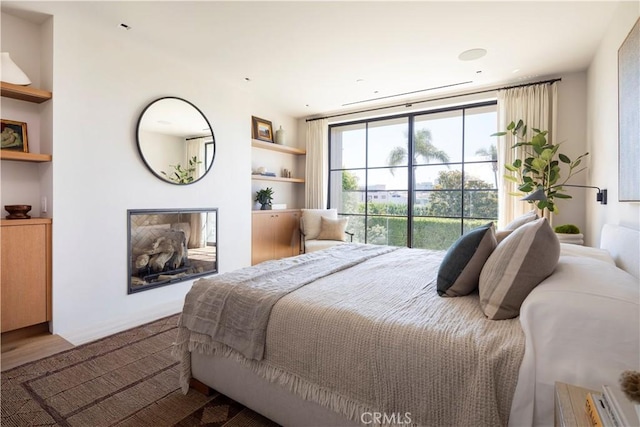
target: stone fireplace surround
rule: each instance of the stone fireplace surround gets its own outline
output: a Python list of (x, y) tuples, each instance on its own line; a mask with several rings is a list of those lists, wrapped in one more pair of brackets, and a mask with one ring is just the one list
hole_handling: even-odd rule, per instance
[(217, 208), (194, 209), (128, 210), (128, 294), (147, 290), (217, 273), (218, 269), (217, 258)]

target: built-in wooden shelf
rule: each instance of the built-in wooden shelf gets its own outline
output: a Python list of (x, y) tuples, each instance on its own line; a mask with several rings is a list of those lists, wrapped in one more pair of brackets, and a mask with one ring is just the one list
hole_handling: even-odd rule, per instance
[(284, 145), (279, 145), (274, 143), (266, 142), (260, 140), (252, 139), (252, 147), (258, 148), (280, 152), (285, 153), (297, 155), (305, 155), (306, 151), (301, 149)]
[(8, 150), (0, 150), (0, 160), (22, 161), (25, 162), (35, 162), (39, 163), (52, 161), (52, 155), (48, 154), (30, 153), (24, 153), (26, 152)]
[(252, 175), (252, 180), (269, 181), (287, 182), (294, 183), (305, 183), (304, 179), (300, 178), (292, 178), (276, 177), (268, 176), (256, 175)]
[(52, 94), (51, 92), (31, 87), (12, 84), (4, 82), (0, 82), (0, 96), (21, 100), (34, 103), (42, 103), (52, 98)]

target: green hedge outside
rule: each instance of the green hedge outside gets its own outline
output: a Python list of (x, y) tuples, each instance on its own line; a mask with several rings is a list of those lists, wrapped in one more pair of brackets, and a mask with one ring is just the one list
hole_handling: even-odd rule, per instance
[[(413, 217), (413, 247), (437, 250), (447, 250), (460, 236), (460, 219)], [(407, 217), (369, 217), (367, 229), (368, 243), (375, 244), (387, 244), (393, 246), (407, 246)], [(354, 241), (364, 242), (364, 218), (351, 217), (356, 221), (350, 221), (349, 231), (355, 233)], [(485, 224), (491, 220), (464, 219), (464, 232)]]

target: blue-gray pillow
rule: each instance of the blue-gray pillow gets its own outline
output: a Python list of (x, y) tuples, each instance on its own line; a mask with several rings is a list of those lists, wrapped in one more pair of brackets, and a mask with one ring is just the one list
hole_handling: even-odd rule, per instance
[(440, 265), (437, 278), (437, 291), (440, 296), (447, 297), (452, 297), (468, 295), (478, 287), (480, 274), (485, 263), (497, 245), (493, 222), (474, 229), (459, 238), (448, 250)]

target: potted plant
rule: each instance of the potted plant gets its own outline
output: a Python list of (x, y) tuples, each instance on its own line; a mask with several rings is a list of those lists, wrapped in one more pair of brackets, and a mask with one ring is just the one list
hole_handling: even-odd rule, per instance
[(270, 210), (273, 198), (273, 189), (269, 187), (265, 188), (267, 189), (262, 189), (256, 192), (255, 200), (261, 204), (261, 210)]
[[(508, 172), (503, 178), (518, 184), (518, 191), (509, 194), (520, 197), (539, 191), (545, 193), (541, 200), (531, 200), (542, 212), (546, 209), (550, 212), (559, 212), (554, 199), (569, 199), (573, 198), (561, 187), (572, 177), (586, 168), (577, 169), (581, 162), (589, 153), (585, 153), (573, 160), (558, 151), (561, 144), (553, 144), (547, 141), (547, 131), (531, 128), (533, 135), (529, 140), (527, 133), (528, 129), (521, 119), (517, 124), (512, 121), (508, 126), (506, 131), (493, 134), (492, 136), (503, 136), (510, 133), (515, 137), (516, 143), (510, 148), (515, 149), (519, 147), (522, 152), (519, 158), (510, 164), (504, 164)], [(561, 163), (567, 164), (569, 169), (566, 178), (561, 179)]]
[(565, 243), (584, 244), (583, 235), (578, 227), (572, 224), (565, 224), (554, 227), (554, 231), (556, 234), (560, 242)]

